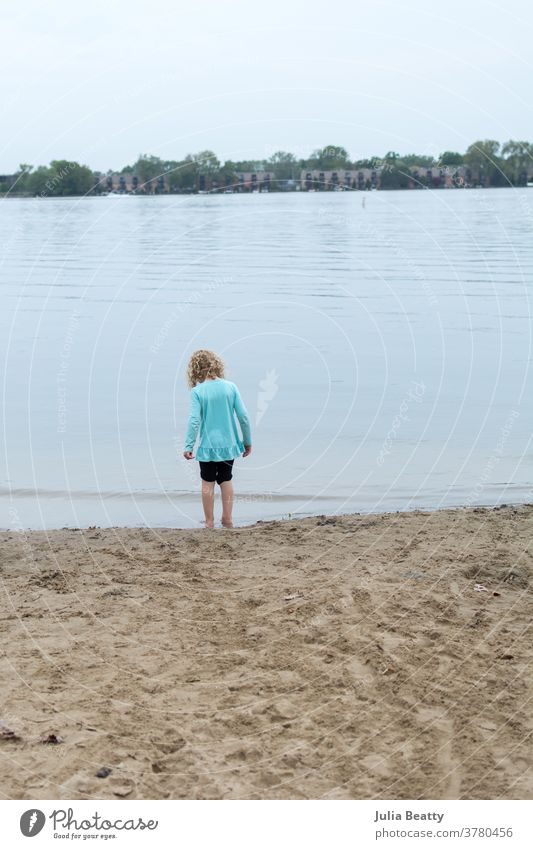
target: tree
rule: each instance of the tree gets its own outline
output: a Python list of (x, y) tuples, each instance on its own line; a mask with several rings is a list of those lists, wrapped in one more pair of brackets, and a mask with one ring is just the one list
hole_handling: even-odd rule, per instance
[(214, 152), (209, 150), (205, 150), (195, 154), (192, 158), (196, 161), (198, 172), (204, 173), (210, 176), (216, 175), (219, 172), (221, 164)]
[(262, 170), (265, 170), (266, 164), (266, 160), (243, 160), (235, 162), (235, 167), (238, 172), (250, 172), (255, 173)]
[(526, 185), (528, 178), (528, 174), (533, 171), (533, 146), (530, 142), (509, 140), (502, 146), (502, 153), (505, 158), (505, 172), (510, 182), (516, 185)]
[(24, 172), (21, 180), (17, 185), (17, 191), (27, 191), (34, 195), (49, 196), (66, 196), (85, 195), (93, 190), (95, 183), (95, 176), (89, 167), (67, 160), (53, 160), (49, 166), (40, 166), (34, 170)]
[(297, 178), (299, 169), (297, 158), (291, 153), (282, 151), (278, 151), (269, 158), (267, 165), (268, 169), (274, 173), (275, 187), (279, 186), (280, 182), (284, 182), (288, 180), (293, 180)]
[(440, 155), (439, 159), (439, 163), (444, 166), (451, 165), (456, 165), (454, 166), (462, 165), (464, 159), (463, 155), (457, 152), (449, 151), (445, 151)]
[(169, 192), (176, 192), (178, 188), (178, 182), (177, 175), (180, 165), (179, 161), (171, 160), (166, 160), (162, 162), (162, 173), (167, 184)]
[(214, 180), (218, 183), (219, 174), (221, 165), (219, 160), (213, 152), (209, 150), (205, 150), (196, 154), (188, 155), (180, 167), (186, 180), (189, 188), (199, 188), (200, 182), (205, 183), (206, 189), (209, 189)]
[[(47, 192), (46, 183), (51, 181), (52, 174), (51, 169), (46, 166), (39, 166), (30, 174), (25, 182), (25, 190), (29, 191), (32, 195), (44, 194)], [(47, 194), (51, 194), (49, 190)], [(52, 187), (51, 182), (50, 185)]]
[(399, 189), (408, 188), (410, 182), (412, 178), (409, 166), (397, 152), (389, 151), (379, 163), (374, 162), (374, 167), (379, 166), (381, 169), (379, 184), (381, 189)]
[(196, 189), (197, 171), (197, 164), (193, 155), (188, 155), (182, 160), (172, 163), (172, 167), (167, 174), (167, 178), (171, 191), (187, 192), (191, 192)]
[(405, 166), (409, 167), (412, 166), (417, 166), (423, 168), (428, 168), (432, 167), (435, 163), (434, 157), (430, 155), (416, 154), (408, 154), (402, 156), (401, 159)]
[(494, 140), (486, 140), (482, 141), (478, 141), (469, 146), (464, 157), (464, 163), (478, 178), (480, 185), (498, 186), (506, 183), (503, 167), (503, 163), (499, 156), (500, 143)]
[(385, 157), (385, 165), (381, 171), (380, 180), (380, 189), (401, 189), (408, 188), (412, 178), (409, 168), (399, 157), (392, 159)]
[(238, 169), (235, 162), (227, 160), (221, 168), (219, 173), (220, 185), (222, 189), (229, 189), (233, 188), (236, 173)]
[(32, 165), (25, 163), (21, 163), (18, 170), (15, 174), (11, 190), (17, 193), (21, 193), (30, 191), (30, 176), (33, 169)]
[(139, 186), (141, 189), (144, 185), (157, 178), (164, 173), (164, 162), (158, 157), (146, 154), (140, 154), (132, 169), (139, 179)]
[(84, 195), (91, 191), (94, 185), (94, 179), (92, 171), (87, 166), (81, 165), (79, 163), (66, 160), (55, 160), (50, 163), (50, 183), (52, 187), (48, 189), (51, 195), (67, 196)]
[(326, 171), (329, 170), (346, 169), (351, 167), (348, 153), (345, 148), (339, 146), (329, 145), (323, 148), (315, 150), (311, 156), (307, 163), (307, 167), (311, 169), (322, 170)]

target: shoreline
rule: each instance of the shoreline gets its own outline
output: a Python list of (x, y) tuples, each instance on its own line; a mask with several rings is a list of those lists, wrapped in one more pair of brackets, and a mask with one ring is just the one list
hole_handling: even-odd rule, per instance
[[(532, 796), (529, 701), (533, 694), (533, 649), (527, 635), (532, 619), (533, 505), (318, 517), (267, 522), (217, 533), (167, 528), (122, 528), (1, 533), (2, 571), (8, 602), (3, 622), (2, 721), (16, 736), (0, 741), (6, 755), (0, 770), (7, 797), (32, 799), (175, 798), (251, 799), (366, 798), (387, 799), (528, 798)], [(54, 745), (39, 742), (52, 733), (64, 741)], [(102, 767), (112, 770), (104, 780), (95, 776)]]
[[(434, 507), (413, 506), (395, 509), (349, 511), (340, 513), (330, 512), (288, 511), (270, 518), (258, 519), (251, 517), (239, 521), (239, 506), (253, 505), (258, 503), (277, 504), (296, 502), (305, 496), (263, 494), (254, 494), (235, 495), (234, 508), (234, 530), (247, 530), (257, 525), (299, 522), (316, 519), (333, 518), (342, 520), (354, 517), (373, 517), (418, 514), (428, 514), (455, 511), (498, 511), (504, 509), (533, 507), (533, 502), (526, 501), (519, 497), (517, 501), (509, 500), (500, 504), (473, 503), (469, 504), (451, 504)], [(199, 518), (189, 525), (157, 524), (115, 524), (103, 525), (84, 523), (40, 527), (23, 526), (20, 522), (19, 512), (16, 506), (7, 509), (14, 521), (11, 526), (0, 526), (0, 534), (11, 533), (53, 533), (67, 531), (97, 530), (102, 531), (118, 530), (131, 531), (152, 529), (159, 531), (193, 531), (204, 530), (198, 493), (180, 492), (148, 492), (129, 493), (82, 493), (77, 495), (80, 500), (87, 501), (98, 499), (103, 502), (115, 500), (120, 503), (129, 500), (134, 502), (183, 501), (192, 504)], [(321, 501), (322, 511), (328, 503), (344, 500), (340, 496), (325, 496), (315, 500)], [(220, 530), (220, 519), (216, 516), (214, 530)], [(56, 500), (58, 496), (52, 490), (46, 497)], [(0, 498), (9, 498), (9, 493), (0, 493)], [(219, 497), (215, 503), (215, 510), (220, 507)]]
[(55, 195), (51, 194), (41, 195), (20, 194), (8, 192), (0, 195), (0, 200), (10, 199), (39, 200), (62, 200), (103, 198), (108, 196), (119, 197), (163, 198), (176, 197), (197, 197), (237, 195), (241, 196), (256, 195), (302, 195), (315, 194), (319, 196), (341, 194), (367, 195), (376, 192), (418, 192), (429, 191), (433, 192), (446, 191), (464, 191), (508, 189), (519, 190), (533, 188), (533, 184), (525, 185), (509, 185), (487, 186), (474, 185), (470, 186), (421, 186), (417, 188), (397, 187), (390, 187), (362, 189), (343, 189), (342, 191), (314, 189), (310, 190), (302, 189), (258, 191), (230, 191), (220, 190), (212, 191), (145, 193), (123, 192), (118, 191), (87, 194)]

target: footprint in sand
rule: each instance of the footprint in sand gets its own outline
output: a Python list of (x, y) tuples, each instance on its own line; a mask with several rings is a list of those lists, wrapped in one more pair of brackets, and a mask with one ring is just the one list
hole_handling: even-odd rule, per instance
[(461, 763), (456, 757), (453, 750), (454, 732), (454, 723), (441, 708), (423, 707), (418, 710), (418, 719), (426, 725), (427, 730), (433, 739), (430, 749), (433, 753), (438, 770), (434, 780), (428, 789), (431, 798), (440, 799), (459, 799), (461, 787)]

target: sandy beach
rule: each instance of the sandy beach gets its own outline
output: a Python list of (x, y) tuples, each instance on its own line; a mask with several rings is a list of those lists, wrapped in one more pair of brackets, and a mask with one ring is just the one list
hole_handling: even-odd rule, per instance
[(531, 798), (532, 661), (530, 579), (533, 562), (533, 504), (517, 507), (334, 517), (266, 523), (233, 530), (101, 529), (1, 533), (1, 574), (3, 579), (0, 736), (2, 798), (250, 799), (269, 798), (486, 799)]

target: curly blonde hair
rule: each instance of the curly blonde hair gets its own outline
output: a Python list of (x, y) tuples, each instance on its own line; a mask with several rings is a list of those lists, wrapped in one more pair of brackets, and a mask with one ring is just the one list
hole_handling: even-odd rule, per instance
[(190, 358), (187, 369), (187, 381), (190, 389), (209, 378), (225, 378), (225, 367), (223, 361), (217, 354), (212, 351), (204, 349), (201, 349), (194, 352)]

